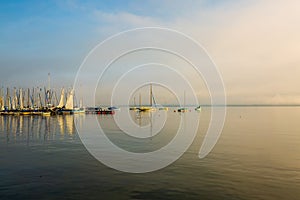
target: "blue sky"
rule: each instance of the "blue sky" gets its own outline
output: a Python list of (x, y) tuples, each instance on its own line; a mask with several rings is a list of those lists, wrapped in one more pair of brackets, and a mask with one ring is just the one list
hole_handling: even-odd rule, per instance
[(2, 62), (0, 67), (8, 68), (8, 75), (13, 76), (15, 70), (20, 70), (24, 73), (29, 76), (31, 72), (36, 73), (40, 76), (47, 75), (47, 71), (51, 71), (54, 75), (56, 71), (65, 70), (72, 73), (68, 70), (78, 66), (80, 62), (80, 57), (83, 58), (83, 54), (87, 52), (94, 38), (90, 40), (93, 34), (93, 21), (89, 17), (87, 13), (77, 11), (64, 5), (61, 5), (53, 1), (14, 1), (13, 3), (9, 1), (7, 4), (1, 5), (1, 48)]
[[(18, 80), (18, 76), (16, 71), (21, 72), (25, 75), (25, 80), (32, 72), (41, 76), (46, 76), (48, 71), (52, 72), (53, 76), (57, 76), (61, 78), (59, 71), (64, 71), (73, 76), (85, 55), (99, 42), (115, 32), (109, 32), (101, 31), (101, 26), (108, 27), (110, 22), (95, 18), (95, 12), (100, 11), (104, 13), (111, 13), (126, 12), (141, 15), (150, 15), (160, 17), (150, 9), (151, 3), (144, 2), (142, 7), (136, 5), (136, 1), (88, 1), (32, 1), (9, 1), (1, 3), (0, 12), (0, 20), (1, 32), (0, 30), (1, 46), (0, 50), (1, 56), (1, 68), (5, 68), (3, 75), (8, 78), (13, 78), (8, 80), (8, 84), (22, 85), (24, 83)], [(121, 26), (117, 31), (128, 28), (125, 26)], [(162, 13), (163, 17), (168, 17), (168, 15)], [(29, 80), (29, 85), (33, 84)]]
[(132, 28), (148, 26), (157, 26), (171, 28), (182, 32), (190, 36), (203, 45), (219, 68), (224, 80), (229, 103), (300, 103), (300, 94), (298, 90), (300, 69), (299, 52), (300, 17), (297, 9), (300, 5), (299, 1), (263, 1), (227, 0), (173, 1), (169, 0), (163, 1), (156, 0), (152, 1), (61, 1), (57, 0), (47, 1), (30, 0), (28, 1), (2, 1), (0, 8), (0, 64), (1, 72), (0, 77), (2, 86), (31, 87), (37, 85), (46, 85), (47, 73), (51, 73), (53, 83), (56, 87), (72, 85), (77, 70), (83, 60), (91, 49), (106, 38), (121, 31)]

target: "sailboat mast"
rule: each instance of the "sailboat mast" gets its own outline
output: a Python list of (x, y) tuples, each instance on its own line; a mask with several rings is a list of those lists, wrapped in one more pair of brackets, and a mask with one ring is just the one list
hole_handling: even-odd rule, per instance
[(30, 108), (30, 90), (28, 87), (27, 92), (27, 107)]
[(79, 108), (83, 108), (83, 101), (84, 100), (80, 99), (79, 104)]
[(134, 97), (134, 107), (136, 107), (136, 97)]
[(41, 99), (41, 94), (39, 92), (38, 96), (39, 96), (40, 107), (42, 108), (43, 106), (42, 97)]
[(36, 107), (35, 96), (35, 91), (33, 86), (32, 91), (31, 102), (32, 108), (35, 108)]
[(186, 105), (186, 92), (184, 90), (184, 108)]
[(50, 80), (51, 82), (50, 73), (48, 73), (48, 89), (50, 92), (51, 86), (50, 84), (51, 84)]
[(16, 89), (14, 86), (14, 94), (13, 95), (12, 106), (11, 106), (13, 110), (15, 110), (17, 106), (17, 98)]
[(62, 88), (61, 93), (60, 101), (58, 106), (56, 107), (62, 108), (64, 105), (64, 97), (65, 91), (64, 93), (64, 88)]
[(152, 90), (152, 84), (150, 84), (150, 106), (152, 107), (153, 102), (152, 101), (152, 95), (153, 97)]
[(0, 88), (0, 110), (4, 110), (3, 99), (3, 95), (2, 88)]
[(139, 92), (139, 107), (141, 107), (141, 94)]
[(23, 109), (24, 104), (23, 103), (23, 93), (22, 88), (20, 88), (19, 93), (19, 103), (20, 109)]
[(7, 86), (6, 100), (6, 105), (8, 110), (10, 110), (11, 103), (10, 102), (10, 91), (8, 87)]

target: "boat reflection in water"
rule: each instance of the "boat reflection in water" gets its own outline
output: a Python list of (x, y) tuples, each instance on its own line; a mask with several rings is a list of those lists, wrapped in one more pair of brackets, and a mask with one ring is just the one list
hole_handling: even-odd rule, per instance
[[(30, 115), (26, 116), (2, 115), (0, 118), (0, 137), (2, 137), (1, 142), (12, 143), (25, 143), (29, 144), (42, 143), (46, 141), (65, 140), (72, 140), (76, 139), (77, 135), (76, 133), (75, 135), (74, 115), (62, 115), (48, 116)], [(2, 140), (4, 136), (6, 139)]]
[[(199, 159), (198, 155), (211, 121), (211, 108), (203, 106), (201, 112), (196, 111), (194, 106), (187, 108), (192, 111), (184, 113), (178, 113), (176, 107), (171, 107), (169, 111), (143, 112), (131, 111), (123, 108), (114, 115), (61, 115), (44, 117), (40, 116), (0, 116), (0, 149), (1, 199), (58, 199), (62, 197), (66, 199), (193, 199), (242, 199), (246, 200), (259, 199), (271, 200), (278, 199), (300, 200), (300, 162), (299, 158), (300, 146), (300, 107), (227, 107), (227, 116), (222, 134), (218, 142), (207, 157)], [(199, 126), (196, 137), (192, 144), (178, 160), (163, 169), (154, 172), (135, 174), (120, 172), (101, 163), (92, 156), (81, 142), (78, 136), (91, 137), (99, 133), (99, 123), (105, 133), (98, 142), (100, 153), (106, 153), (109, 159), (116, 150), (111, 146), (103, 148), (102, 144), (104, 139), (108, 139), (117, 146), (127, 151), (135, 153), (144, 153), (158, 151), (176, 140), (178, 130), (191, 127), (190, 121), (199, 118)], [(126, 166), (140, 164), (124, 156), (116, 161), (127, 161)], [(170, 148), (170, 155), (177, 154), (179, 148)], [(183, 139), (189, 137), (188, 132), (183, 132)], [(139, 138), (133, 136), (133, 130), (139, 136), (144, 136)], [(127, 131), (130, 123), (132, 124), (131, 131)], [(150, 161), (145, 157), (142, 164)]]
[[(199, 120), (199, 113), (195, 112), (190, 112), (187, 116), (174, 113), (171, 109), (170, 111), (162, 110), (157, 110), (154, 112), (137, 112), (133, 110), (122, 109), (114, 115), (102, 115), (97, 116), (98, 121), (103, 131), (112, 143), (127, 151), (139, 153), (156, 151), (170, 143), (178, 133), (178, 130), (184, 131), (191, 126), (192, 119)], [(98, 127), (90, 125), (86, 128), (92, 129), (91, 137), (98, 132)], [(94, 115), (85, 115), (86, 119), (89, 120)], [(87, 142), (93, 143), (93, 139)]]

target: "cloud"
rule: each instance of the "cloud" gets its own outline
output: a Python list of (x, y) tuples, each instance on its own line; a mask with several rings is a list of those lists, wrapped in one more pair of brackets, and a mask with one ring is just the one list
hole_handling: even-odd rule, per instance
[(106, 12), (99, 10), (94, 10), (93, 13), (93, 18), (100, 24), (97, 29), (98, 33), (99, 33), (105, 37), (108, 37), (121, 31), (139, 27), (152, 26), (157, 26), (159, 23), (161, 27), (162, 26), (162, 22), (157, 19), (154, 18), (149, 16), (143, 16), (124, 11), (118, 12)]
[[(98, 10), (94, 13), (97, 18), (103, 22), (107, 23), (104, 25), (115, 31), (122, 29), (147, 26), (160, 26), (172, 28), (181, 31), (190, 35), (203, 45), (208, 51), (210, 55), (219, 68), (223, 76), (228, 96), (229, 103), (249, 102), (247, 103), (272, 102), (272, 96), (281, 93), (290, 93), (294, 95), (282, 95), (280, 102), (284, 102), (285, 97), (287, 102), (294, 102), (290, 100), (295, 97), (298, 91), (300, 68), (300, 59), (299, 55), (300, 49), (300, 15), (298, 11), (300, 5), (300, 1), (238, 1), (228, 1), (225, 3), (208, 6), (203, 1), (194, 6), (191, 12), (176, 16), (176, 11), (180, 9), (181, 4), (174, 3), (170, 8), (164, 3), (160, 9), (164, 9), (175, 18), (171, 19), (159, 18), (159, 16), (145, 16), (124, 12), (106, 13)], [(260, 98), (250, 98), (253, 96), (260, 96)]]
[(148, 25), (148, 26), (152, 24), (153, 25), (157, 24), (153, 18), (145, 16), (140, 16), (130, 13), (126, 12), (112, 13), (108, 13), (97, 10), (97, 11), (94, 12), (94, 14), (97, 18), (103, 22), (116, 25), (121, 25), (123, 24), (127, 26), (141, 26)]

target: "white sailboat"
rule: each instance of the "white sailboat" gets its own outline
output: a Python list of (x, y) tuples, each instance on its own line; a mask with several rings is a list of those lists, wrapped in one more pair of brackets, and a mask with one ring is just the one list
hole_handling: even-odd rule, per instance
[(60, 109), (56, 112), (59, 114), (72, 114), (81, 113), (85, 113), (85, 109), (80, 107), (74, 107), (74, 89), (72, 89), (69, 94), (67, 98), (66, 103), (63, 107), (62, 104), (63, 106), (64, 92), (65, 91), (62, 91), (61, 96), (60, 102), (58, 106), (56, 106)]
[(12, 105), (11, 106), (12, 110), (16, 110), (17, 106), (17, 97), (16, 88), (14, 88), (14, 93), (12, 101)]
[(19, 90), (19, 108), (21, 111), (24, 107), (23, 100), (23, 92), (21, 87)]
[(65, 91), (64, 93), (64, 88), (62, 88), (61, 93), (61, 95), (59, 103), (57, 107), (58, 108), (63, 108), (64, 104), (64, 100), (65, 96), (64, 98)]
[(137, 111), (138, 109), (138, 107), (136, 105), (136, 97), (134, 97), (134, 106), (129, 108), (129, 110), (132, 110)]
[(74, 90), (72, 89), (69, 94), (66, 102), (65, 109), (68, 110), (73, 110), (74, 106), (73, 107)]
[(79, 107), (75, 106), (73, 109), (73, 112), (74, 114), (85, 113), (85, 108), (83, 106), (82, 100), (80, 100), (79, 103)]
[[(152, 84), (150, 84), (150, 97), (149, 102), (150, 100), (150, 106), (141, 106), (140, 104), (140, 107), (138, 109), (140, 112), (153, 111), (157, 110), (155, 109), (157, 108), (153, 107), (153, 97)], [(140, 98), (141, 100), (141, 97)], [(141, 102), (140, 103), (141, 105)]]
[(186, 94), (184, 90), (184, 101), (183, 106), (185, 106), (180, 108), (176, 111), (181, 112), (186, 112), (189, 110), (185, 107), (186, 101), (185, 103), (186, 99)]
[(7, 89), (6, 98), (6, 102), (5, 109), (9, 111), (10, 109), (11, 111), (11, 106), (10, 91), (8, 87)]
[(195, 109), (195, 111), (201, 111), (201, 106), (197, 106)]
[(0, 92), (0, 111), (3, 111), (4, 109), (4, 104), (3, 91), (1, 87)]
[(60, 102), (59, 105), (60, 106), (62, 107), (58, 107), (60, 109), (56, 112), (59, 114), (73, 114), (73, 97), (74, 97), (73, 93), (74, 93), (73, 89), (72, 89), (67, 97), (66, 104), (63, 106), (60, 105), (60, 104), (61, 103), (63, 104), (64, 94), (63, 92), (61, 95), (61, 99), (59, 99), (63, 102)]

